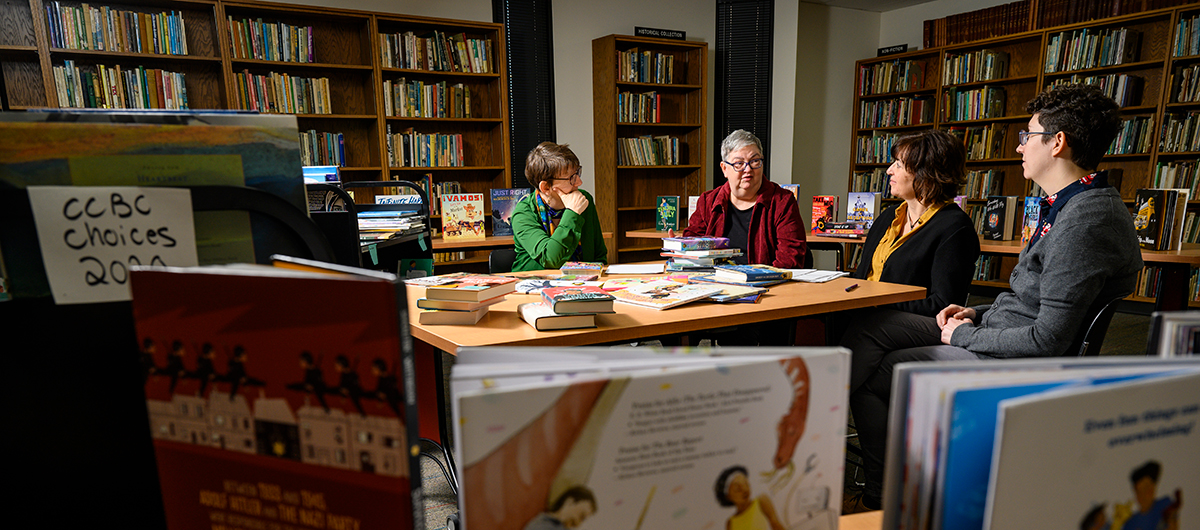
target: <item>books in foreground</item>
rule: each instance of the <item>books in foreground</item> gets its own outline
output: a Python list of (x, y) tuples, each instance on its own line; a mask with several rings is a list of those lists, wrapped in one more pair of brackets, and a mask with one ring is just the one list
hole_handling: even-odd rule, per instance
[(433, 300), (478, 302), (501, 296), (514, 291), (517, 279), (511, 277), (464, 273), (455, 273), (446, 275), (408, 279), (406, 283), (426, 286), (425, 298)]
[(656, 280), (629, 286), (624, 289), (610, 292), (619, 302), (657, 309), (666, 309), (694, 301), (710, 297), (723, 291), (722, 286), (699, 284), (689, 284), (668, 280)]
[[(168, 525), (172, 529), (210, 529), (220, 521), (239, 521), (238, 527), (268, 528), (286, 521), (320, 521), (346, 527), (423, 528), (416, 436), (415, 388), (404, 384), (403, 366), (412, 366), (404, 287), (393, 279), (345, 274), (322, 274), (246, 265), (222, 267), (136, 269), (132, 274), (133, 313), (142, 359), (146, 403)], [(353, 311), (329, 300), (353, 300)]]
[(455, 425), (460, 426), (456, 444), (463, 525), (474, 529), (521, 530), (534, 520), (544, 520), (560, 496), (585, 509), (569, 517), (583, 528), (726, 528), (737, 511), (734, 501), (757, 506), (749, 523), (765, 529), (768, 516), (793, 529), (835, 529), (840, 505), (849, 351), (842, 349), (718, 349), (706, 351), (654, 352), (644, 348), (521, 348), (463, 348), (453, 369), (451, 385)]
[(552, 308), (541, 302), (520, 303), (517, 307), (518, 315), (526, 322), (539, 331), (596, 327), (595, 320), (595, 313), (556, 313)]
[[(1200, 407), (1196, 390), (1200, 384), (1200, 359), (1127, 358), (1020, 360), (996, 362), (903, 363), (897, 366), (889, 427), (883, 527), (984, 528), (1077, 528), (1084, 519), (1101, 515), (1114, 528), (1143, 528), (1123, 525), (1131, 517), (1162, 517), (1168, 501), (1153, 516), (1134, 502), (1137, 480), (1130, 481), (1131, 472), (1155, 461), (1161, 468), (1155, 498), (1173, 497), (1175, 489), (1200, 489), (1200, 475), (1190, 471), (1200, 466), (1192, 432)], [(1182, 520), (1195, 520), (1200, 510), (1183, 505)]]

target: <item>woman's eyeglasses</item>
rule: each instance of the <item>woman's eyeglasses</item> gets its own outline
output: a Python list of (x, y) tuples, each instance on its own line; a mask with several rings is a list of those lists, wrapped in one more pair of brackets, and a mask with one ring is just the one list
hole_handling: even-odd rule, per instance
[(1018, 137), (1020, 145), (1026, 145), (1028, 141), (1030, 136), (1037, 135), (1043, 135), (1052, 136), (1057, 133), (1051, 132), (1032, 132), (1023, 130), (1018, 132)]
[(764, 158), (756, 158), (748, 161), (743, 161), (731, 162), (722, 160), (724, 163), (732, 167), (737, 171), (743, 171), (747, 166), (752, 169), (758, 169), (763, 167), (764, 163)]

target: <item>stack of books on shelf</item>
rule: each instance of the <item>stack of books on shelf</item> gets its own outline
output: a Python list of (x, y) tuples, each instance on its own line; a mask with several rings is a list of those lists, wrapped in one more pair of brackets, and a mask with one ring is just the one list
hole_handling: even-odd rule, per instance
[(1165, 115), (1160, 140), (1159, 151), (1164, 153), (1200, 151), (1200, 111), (1190, 111), (1186, 113), (1169, 113)]
[(227, 20), (230, 33), (230, 41), (233, 59), (248, 59), (303, 63), (314, 63), (314, 42), (313, 26), (295, 26), (280, 22), (264, 22), (260, 17), (257, 21), (248, 19), (235, 20), (231, 15)]
[(235, 74), (235, 78), (239, 108), (267, 113), (310, 114), (332, 114), (329, 79), (325, 77), (319, 78), (309, 78), (271, 72), (265, 75), (253, 74), (247, 68)]
[(978, 256), (972, 277), (973, 281), (994, 281), (999, 280), (999, 269), (1000, 261), (999, 256), (986, 254)]
[(419, 133), (410, 127), (400, 133), (391, 133), (391, 124), (388, 123), (386, 136), (389, 166), (396, 167), (464, 167), (464, 146), (462, 134)]
[(1162, 268), (1156, 265), (1147, 265), (1138, 274), (1133, 295), (1140, 297), (1154, 298), (1158, 295), (1161, 278)]
[(715, 265), (732, 264), (732, 259), (743, 254), (740, 248), (728, 248), (729, 239), (722, 237), (702, 237), (692, 238), (678, 237), (676, 238), (664, 238), (661, 256), (669, 258), (666, 265), (666, 271), (712, 271)]
[(1052, 73), (1093, 68), (1130, 63), (1137, 60), (1141, 34), (1136, 30), (1124, 28), (1095, 30), (1092, 27), (1050, 35), (1046, 49), (1045, 73)]
[(188, 55), (186, 28), (182, 13), (176, 11), (153, 13), (119, 10), (108, 6), (92, 7), (85, 3), (80, 6), (67, 6), (55, 1), (44, 4), (47, 14), (47, 27), (51, 47), (78, 50), (178, 55)]
[(678, 138), (663, 135), (659, 136), (644, 135), (636, 138), (618, 138), (618, 165), (638, 165), (642, 166), (671, 165), (680, 165), (680, 143)]
[[(925, 20), (923, 26), (923, 40), (924, 48), (937, 47), (1023, 32), (1029, 30), (1029, 17), (1030, 3), (1026, 0), (1020, 0), (1015, 2), (958, 14), (931, 20)], [(1048, 27), (1046, 24), (1038, 27)]]
[(961, 54), (947, 54), (944, 64), (943, 83), (945, 85), (995, 80), (1007, 77), (1009, 57), (1008, 53), (998, 50), (985, 49)]
[(424, 232), (426, 228), (424, 217), (417, 210), (396, 209), (395, 204), (382, 204), (370, 205), (362, 204), (357, 206), (357, 214), (360, 242), (367, 243), (401, 237), (412, 234)]
[(1134, 227), (1137, 232), (1139, 243), (1143, 249), (1159, 251), (1180, 249), (1183, 241), (1183, 235), (1189, 191), (1185, 189), (1138, 189), (1135, 196), (1134, 207)]
[(1200, 15), (1193, 15), (1189, 17), (1181, 17), (1176, 27), (1174, 43), (1172, 51), (1173, 57), (1185, 57), (1193, 55), (1200, 55)]
[(1187, 103), (1200, 101), (1200, 65), (1191, 65), (1176, 68), (1171, 81), (1170, 101), (1174, 103)]
[(667, 84), (672, 84), (674, 76), (674, 55), (646, 50), (639, 52), (636, 47), (625, 51), (618, 51), (618, 74), (620, 82)]
[(411, 31), (400, 33), (380, 33), (382, 65), (387, 68), (394, 68), (449, 72), (478, 73), (492, 73), (491, 65), (493, 52), (491, 43), (488, 39), (468, 37), (464, 33), (448, 34), (436, 30), (429, 34), (419, 36)]
[(855, 171), (852, 177), (851, 190), (857, 192), (877, 192), (886, 193), (887, 191), (889, 178), (885, 168), (876, 168), (871, 170)]
[(437, 216), (441, 215), (441, 197), (446, 194), (452, 194), (461, 193), (463, 189), (460, 182), (456, 181), (433, 182), (433, 178), (431, 174), (426, 174), (422, 178), (414, 181), (422, 187), (430, 201), (429, 208), (431, 216)]
[(119, 64), (111, 67), (102, 64), (94, 65), (95, 72), (81, 70), (73, 60), (65, 60), (63, 66), (53, 66), (52, 71), (60, 108), (154, 109), (181, 110), (188, 109), (186, 87), (184, 74), (157, 69), (147, 69), (141, 66), (124, 70)]
[(595, 314), (614, 313), (613, 304), (615, 297), (598, 286), (565, 286), (544, 288), (540, 290), (541, 301), (521, 304), (517, 308), (519, 316), (538, 331), (595, 327)]
[(1095, 85), (1101, 88), (1105, 95), (1113, 99), (1120, 107), (1135, 106), (1141, 102), (1142, 89), (1144, 85), (1144, 78), (1138, 76), (1125, 74), (1116, 74), (1085, 76), (1075, 74), (1070, 76), (1057, 79), (1050, 83), (1049, 87), (1074, 84), (1084, 84)]
[(503, 300), (507, 294), (514, 291), (518, 279), (509, 277), (463, 273), (452, 274), (411, 279), (405, 281), (411, 285), (425, 286), (425, 293), (423, 298), (418, 299), (417, 306), (423, 310), (417, 315), (419, 324), (440, 324), (473, 325), (485, 316), (490, 306)]
[(925, 70), (926, 66), (925, 61), (915, 60), (897, 60), (889, 62), (884, 62), (860, 66), (858, 83), (860, 96), (920, 90), (924, 87)]
[(662, 122), (661, 113), (661, 95), (654, 91), (643, 93), (619, 92), (617, 99), (617, 121), (624, 123), (658, 123)]
[(346, 166), (345, 158), (344, 135), (339, 132), (320, 132), (311, 129), (299, 132), (302, 164), (306, 166)]
[(445, 81), (429, 83), (418, 80), (409, 81), (404, 78), (394, 80), (388, 79), (383, 81), (384, 111), (387, 116), (431, 118), (471, 118), (471, 88), (461, 83), (450, 84)]

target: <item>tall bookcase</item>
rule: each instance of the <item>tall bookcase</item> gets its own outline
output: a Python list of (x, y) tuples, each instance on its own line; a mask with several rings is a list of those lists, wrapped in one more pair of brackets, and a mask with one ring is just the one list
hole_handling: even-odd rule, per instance
[[(1131, 207), (1138, 188), (1156, 187), (1157, 166), (1174, 162), (1200, 162), (1200, 151), (1167, 152), (1162, 141), (1164, 120), (1200, 109), (1200, 102), (1176, 102), (1182, 70), (1200, 63), (1200, 55), (1188, 53), (1175, 57), (1175, 42), (1181, 21), (1200, 14), (1200, 3), (1041, 29), (977, 41), (858, 61), (849, 191), (885, 191), (887, 176), (882, 174), (891, 161), (888, 149), (897, 136), (934, 127), (964, 136), (968, 149), (967, 174), (992, 172), (992, 187), (980, 186), (978, 193), (962, 192), (968, 196), (968, 209), (979, 217), (987, 195), (1035, 196), (1041, 191), (1023, 177), (1016, 133), (1025, 128), (1030, 117), (1024, 110), (1024, 104), (1046, 87), (1058, 82), (1095, 82), (1086, 78), (1108, 76), (1109, 85), (1126, 75), (1136, 87), (1121, 104), (1122, 119), (1130, 122), (1131, 132), (1140, 120), (1143, 139), (1105, 156), (1099, 169), (1119, 170), (1121, 196)], [(1088, 35), (1102, 35), (1124, 29), (1135, 35), (1136, 48), (1117, 64), (1086, 67), (1056, 63), (1052, 46), (1086, 30)], [(877, 126), (882, 119), (871, 113), (884, 100), (931, 98), (934, 109), (930, 120), (900, 125)], [(882, 92), (865, 83), (874, 77), (899, 71), (910, 61), (923, 63), (922, 87), (902, 87), (904, 76), (895, 74)], [(976, 284), (1007, 288), (1005, 279), (1017, 261), (1015, 257), (984, 256), (995, 261), (989, 279), (977, 280)], [(970, 101), (973, 90), (980, 108), (956, 111), (956, 95)], [(973, 70), (980, 75), (971, 75), (966, 65), (993, 64), (1004, 62), (1003, 68)], [(1133, 300), (1153, 302), (1154, 298), (1134, 293)], [(1189, 200), (1189, 212), (1197, 210), (1200, 200)], [(997, 104), (987, 110), (989, 98)]]
[[(655, 228), (657, 196), (680, 196), (680, 219), (686, 219), (687, 196), (699, 194), (705, 178), (705, 148), (707, 133), (707, 43), (614, 35), (592, 40), (594, 114), (595, 196), (603, 230), (613, 232), (615, 244), (610, 246), (608, 260), (612, 263), (657, 259), (660, 246), (647, 244), (645, 239), (627, 238), (625, 232)], [(645, 137), (665, 137), (678, 143), (678, 164), (635, 165), (649, 157), (628, 152), (623, 157), (621, 139)]]
[[(54, 70), (71, 60), (80, 73), (96, 74), (100, 67), (159, 69), (184, 74), (188, 109), (254, 109), (263, 112), (290, 111), (297, 116), (299, 131), (339, 136), (345, 155), (341, 178), (353, 182), (401, 180), (460, 183), (463, 191), (488, 194), (489, 189), (511, 187), (503, 25), (266, 2), (207, 0), (124, 0), (119, 3), (89, 3), (92, 9), (180, 16), (187, 54), (163, 54), (91, 49), (94, 45), (53, 46), (57, 34), (84, 41), (89, 28), (102, 35), (102, 28), (85, 21), (77, 33), (69, 25), (80, 19), (60, 14), (83, 6), (81, 1), (13, 0), (0, 4), (0, 105), (5, 111), (61, 106)], [(405, 80), (469, 90), (471, 114), (448, 117), (391, 116), (386, 109), (384, 83)], [(462, 159), (452, 167), (389, 163), (388, 133), (409, 132), (454, 138)], [(414, 41), (436, 37), (477, 39), (475, 49), (439, 44), (432, 53), (473, 56), (471, 67), (423, 64), (431, 52), (422, 46), (419, 55), (422, 64), (400, 69), (385, 63), (385, 35), (406, 34)], [(488, 249), (511, 244), (511, 239), (489, 237), (487, 241), (446, 244), (434, 237), (434, 252), (444, 246), (465, 254), (467, 260), (485, 264)], [(377, 193), (392, 193), (388, 185), (355, 190), (356, 202), (371, 203)], [(300, 100), (326, 102), (318, 106), (286, 107), (282, 99)], [(447, 105), (445, 92), (433, 91), (429, 104), (440, 94)], [(287, 54), (264, 54), (291, 46)], [(326, 96), (322, 98), (310, 87), (315, 84)], [(290, 80), (286, 91), (280, 88), (285, 77)]]

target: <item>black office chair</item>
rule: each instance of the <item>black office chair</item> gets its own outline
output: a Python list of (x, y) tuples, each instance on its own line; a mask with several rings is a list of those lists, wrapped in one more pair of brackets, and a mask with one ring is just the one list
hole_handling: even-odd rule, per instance
[(498, 274), (512, 272), (512, 268), (516, 257), (515, 249), (507, 248), (492, 250), (489, 255), (488, 265), (490, 274)]
[(1118, 297), (1109, 301), (1094, 313), (1089, 314), (1090, 318), (1084, 321), (1089, 323), (1087, 328), (1072, 344), (1064, 353), (1064, 356), (1098, 356), (1109, 326), (1119, 304), (1123, 297)]
[(831, 251), (836, 253), (836, 264), (835, 271), (844, 271), (844, 264), (843, 253), (844, 251), (843, 244), (834, 242), (807, 242), (807, 250), (804, 262), (804, 269), (813, 268), (813, 260), (812, 251)]

